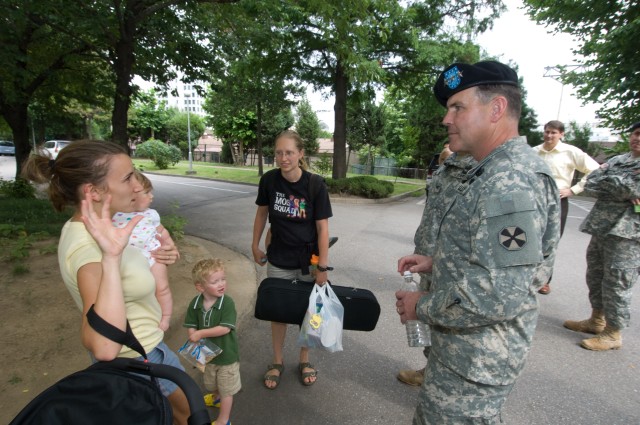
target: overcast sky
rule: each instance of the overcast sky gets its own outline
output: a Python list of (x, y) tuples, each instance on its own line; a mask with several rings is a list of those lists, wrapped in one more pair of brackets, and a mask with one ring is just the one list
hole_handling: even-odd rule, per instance
[[(478, 37), (477, 42), (491, 55), (500, 57), (503, 62), (513, 61), (519, 65), (519, 75), (523, 77), (524, 86), (527, 91), (527, 103), (536, 111), (540, 124), (557, 118), (564, 122), (575, 121), (581, 124), (588, 123), (596, 123), (595, 112), (597, 108), (593, 105), (583, 106), (581, 101), (577, 99), (571, 86), (564, 86), (553, 78), (544, 76), (546, 72), (545, 67), (580, 64), (581, 58), (573, 56), (571, 50), (578, 46), (568, 34), (550, 34), (548, 28), (531, 21), (522, 9), (522, 0), (503, 0), (509, 9), (496, 21), (492, 30)], [(554, 75), (553, 70), (549, 74)]]
[[(508, 9), (495, 21), (493, 29), (478, 37), (477, 43), (491, 55), (499, 57), (502, 62), (514, 61), (519, 67), (519, 75), (523, 77), (524, 86), (527, 91), (527, 102), (536, 112), (540, 125), (556, 118), (566, 123), (575, 121), (581, 124), (596, 124), (595, 114), (596, 107), (592, 105), (583, 106), (574, 94), (572, 86), (564, 86), (552, 77), (545, 77), (545, 67), (576, 64), (580, 62), (580, 58), (574, 58), (571, 49), (577, 45), (567, 34), (550, 34), (548, 29), (531, 21), (522, 9), (522, 0), (503, 0)], [(330, 131), (333, 131), (333, 96), (328, 100), (323, 100), (321, 94), (310, 91), (308, 95), (321, 120), (328, 125)]]

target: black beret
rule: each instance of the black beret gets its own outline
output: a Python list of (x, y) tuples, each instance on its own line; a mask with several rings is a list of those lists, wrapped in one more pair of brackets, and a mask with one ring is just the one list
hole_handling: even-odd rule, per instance
[(433, 89), (438, 102), (446, 107), (447, 100), (456, 93), (469, 88), (481, 85), (491, 85), (502, 84), (518, 86), (518, 77), (516, 72), (511, 68), (497, 61), (483, 61), (473, 64), (455, 63), (446, 68), (440, 75)]
[(640, 128), (640, 122), (636, 122), (629, 128), (628, 132), (633, 132), (637, 129)]

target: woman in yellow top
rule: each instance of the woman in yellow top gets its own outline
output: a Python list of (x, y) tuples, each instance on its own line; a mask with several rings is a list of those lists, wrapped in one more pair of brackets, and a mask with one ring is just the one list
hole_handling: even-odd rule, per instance
[[(97, 333), (87, 322), (86, 313), (92, 305), (98, 315), (111, 324), (124, 331), (128, 320), (134, 334), (144, 348), (151, 362), (173, 365), (182, 369), (178, 358), (163, 342), (164, 332), (160, 329), (161, 309), (155, 295), (156, 285), (147, 260), (139, 249), (128, 245), (130, 234), (140, 218), (136, 217), (124, 228), (116, 228), (110, 218), (117, 212), (133, 212), (136, 195), (142, 191), (142, 186), (134, 176), (134, 167), (124, 148), (114, 143), (94, 141), (80, 141), (69, 144), (54, 161), (42, 155), (32, 155), (25, 164), (23, 177), (41, 183), (49, 182), (49, 197), (55, 209), (61, 212), (67, 205), (74, 208), (73, 216), (63, 227), (58, 248), (60, 270), (66, 287), (82, 313), (81, 340), (95, 360), (108, 361), (118, 357), (139, 357), (136, 352)], [(175, 424), (186, 424), (190, 412), (184, 393), (171, 381), (159, 379), (161, 389), (172, 405)], [(161, 241), (161, 247), (152, 254), (159, 263), (172, 264), (180, 255), (170, 239)]]

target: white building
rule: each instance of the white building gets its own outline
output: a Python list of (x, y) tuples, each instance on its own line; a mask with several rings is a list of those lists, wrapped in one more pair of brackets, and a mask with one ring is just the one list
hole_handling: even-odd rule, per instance
[(157, 95), (158, 101), (165, 101), (168, 107), (174, 107), (183, 112), (190, 112), (202, 116), (207, 115), (203, 109), (204, 97), (199, 94), (195, 87), (199, 85), (202, 89), (206, 89), (207, 85), (205, 82), (189, 83), (185, 83), (177, 79), (170, 82), (165, 93), (163, 88), (158, 88), (151, 83), (143, 80), (136, 76), (132, 82), (139, 86), (143, 90), (147, 91), (153, 88), (158, 92)]

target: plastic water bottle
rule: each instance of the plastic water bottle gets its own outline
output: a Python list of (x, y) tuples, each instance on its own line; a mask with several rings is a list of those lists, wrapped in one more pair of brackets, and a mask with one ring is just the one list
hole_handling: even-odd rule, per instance
[[(431, 345), (431, 338), (429, 326), (418, 320), (407, 320), (405, 324), (408, 343), (409, 347), (423, 347)], [(412, 292), (418, 291), (418, 287), (416, 283), (413, 279), (413, 274), (408, 270), (403, 273), (404, 282), (401, 289), (405, 291)]]

